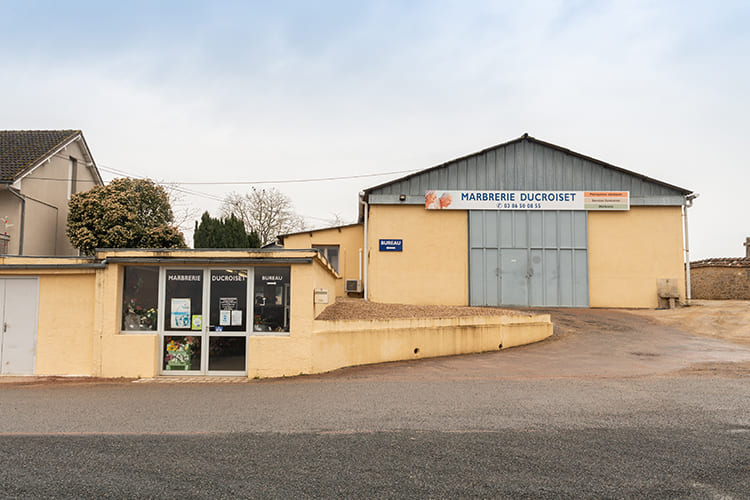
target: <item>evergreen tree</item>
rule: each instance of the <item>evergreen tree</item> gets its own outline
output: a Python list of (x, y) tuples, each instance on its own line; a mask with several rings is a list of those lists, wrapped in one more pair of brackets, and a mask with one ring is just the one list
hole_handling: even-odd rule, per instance
[(194, 241), (194, 248), (257, 248), (261, 245), (258, 236), (254, 231), (249, 234), (246, 232), (244, 224), (232, 214), (227, 218), (212, 218), (207, 211), (203, 213), (200, 223), (197, 220), (195, 224)]

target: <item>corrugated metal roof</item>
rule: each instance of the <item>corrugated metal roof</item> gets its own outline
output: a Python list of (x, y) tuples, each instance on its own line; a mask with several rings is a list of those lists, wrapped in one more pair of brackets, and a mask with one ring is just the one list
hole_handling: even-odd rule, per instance
[(607, 190), (630, 191), (632, 198), (647, 197), (656, 204), (682, 204), (676, 200), (692, 192), (688, 189), (672, 185), (572, 151), (566, 148), (539, 140), (525, 134), (519, 138), (364, 190), (367, 199), (371, 194), (421, 196), (429, 189), (525, 190)]

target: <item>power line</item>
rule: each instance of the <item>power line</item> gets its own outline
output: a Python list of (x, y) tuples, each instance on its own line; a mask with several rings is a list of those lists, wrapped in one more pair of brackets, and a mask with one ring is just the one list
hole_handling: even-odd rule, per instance
[(404, 170), (388, 172), (367, 174), (345, 176), (317, 178), (293, 179), (258, 181), (217, 181), (195, 182), (177, 182), (174, 184), (185, 185), (247, 185), (270, 184), (300, 183), (309, 182), (318, 182), (353, 179), (371, 177), (391, 175), (416, 171), (414, 169)]

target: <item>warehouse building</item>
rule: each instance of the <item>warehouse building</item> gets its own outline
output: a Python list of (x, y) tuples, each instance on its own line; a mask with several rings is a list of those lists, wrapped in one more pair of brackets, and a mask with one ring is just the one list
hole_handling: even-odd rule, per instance
[(361, 289), (366, 298), (375, 302), (488, 306), (659, 307), (664, 283), (681, 300), (686, 300), (686, 248), (683, 228), (687, 229), (687, 210), (696, 196), (693, 192), (525, 135), (519, 138), (368, 189), (360, 193), (360, 220), (358, 224), (279, 236), (284, 248), (317, 248), (340, 274), (336, 295)]

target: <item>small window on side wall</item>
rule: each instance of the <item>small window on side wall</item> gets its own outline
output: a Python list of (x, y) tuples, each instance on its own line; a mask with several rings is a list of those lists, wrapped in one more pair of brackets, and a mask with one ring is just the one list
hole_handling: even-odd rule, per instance
[(124, 272), (122, 302), (122, 320), (121, 327), (123, 331), (155, 331), (157, 327), (158, 287), (159, 271), (158, 267), (138, 266), (124, 266)]
[(289, 332), (290, 316), (290, 267), (255, 267), (254, 294), (254, 311), (253, 332)]

